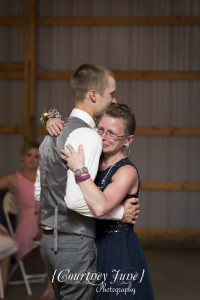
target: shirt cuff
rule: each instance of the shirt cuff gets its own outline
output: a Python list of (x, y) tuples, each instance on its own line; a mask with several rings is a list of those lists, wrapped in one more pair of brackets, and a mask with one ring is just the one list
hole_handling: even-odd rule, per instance
[(100, 218), (102, 219), (118, 220), (121, 220), (123, 218), (124, 212), (124, 208), (121, 204), (119, 205), (110, 212), (105, 215)]

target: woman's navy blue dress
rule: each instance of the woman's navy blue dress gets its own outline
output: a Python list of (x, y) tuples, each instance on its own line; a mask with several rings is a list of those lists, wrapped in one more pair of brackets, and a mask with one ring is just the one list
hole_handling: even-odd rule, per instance
[[(133, 230), (133, 225), (110, 220), (97, 220), (97, 236), (96, 240), (98, 259), (97, 269), (99, 274), (102, 273), (105, 277), (99, 277), (99, 281), (97, 283), (95, 295), (94, 299), (97, 300), (132, 299), (137, 300), (150, 300), (154, 299), (152, 287), (149, 273), (145, 257), (141, 245), (137, 236)], [(115, 164), (106, 178), (105, 186), (101, 190), (103, 191), (107, 185), (111, 183), (112, 177), (117, 170), (122, 166), (131, 165), (135, 167), (128, 158), (124, 158)], [(103, 171), (99, 171), (96, 179), (96, 183), (99, 187), (102, 180), (108, 172), (109, 168)], [(138, 197), (139, 185), (138, 183), (138, 192), (134, 195), (127, 195), (126, 199), (133, 197)]]

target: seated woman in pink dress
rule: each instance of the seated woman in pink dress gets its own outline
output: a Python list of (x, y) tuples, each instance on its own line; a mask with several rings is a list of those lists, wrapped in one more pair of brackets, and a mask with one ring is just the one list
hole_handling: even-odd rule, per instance
[(39, 209), (38, 204), (34, 197), (34, 185), (39, 159), (39, 144), (35, 142), (28, 142), (23, 145), (21, 152), (21, 159), (23, 166), (21, 170), (15, 173), (11, 173), (4, 176), (0, 178), (0, 189), (6, 189), (15, 195), (16, 200), (19, 213), (17, 220), (17, 227), (15, 233), (13, 237), (17, 244), (18, 250), (15, 254), (16, 261), (20, 259), (24, 256), (31, 250), (33, 241), (37, 233), (38, 223)]
[[(21, 152), (21, 158), (23, 165), (22, 169), (17, 172), (8, 174), (0, 178), (0, 189), (6, 189), (15, 195), (16, 200), (19, 213), (17, 223), (17, 227), (15, 233), (13, 237), (17, 244), (19, 250), (15, 254), (16, 261), (25, 256), (32, 248), (33, 240), (36, 238), (39, 219), (39, 203), (35, 200), (34, 195), (34, 185), (36, 177), (37, 168), (39, 163), (39, 144), (36, 142), (28, 142), (23, 145)], [(50, 300), (54, 298), (53, 295), (54, 295), (50, 280), (49, 282), (48, 280), (46, 290), (40, 299), (46, 299)]]

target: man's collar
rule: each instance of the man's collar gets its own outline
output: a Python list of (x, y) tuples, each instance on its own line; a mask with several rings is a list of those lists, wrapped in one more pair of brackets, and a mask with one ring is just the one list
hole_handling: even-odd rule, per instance
[(71, 113), (70, 116), (71, 117), (76, 117), (81, 119), (93, 128), (95, 128), (95, 126), (96, 126), (94, 121), (92, 117), (87, 113), (84, 111), (80, 109), (74, 108)]

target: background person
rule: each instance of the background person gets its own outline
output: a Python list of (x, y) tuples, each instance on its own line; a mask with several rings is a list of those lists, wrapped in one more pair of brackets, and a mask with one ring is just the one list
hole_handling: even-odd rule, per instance
[[(39, 219), (39, 203), (35, 200), (34, 193), (34, 185), (36, 178), (36, 174), (39, 162), (39, 143), (33, 141), (29, 141), (24, 143), (22, 147), (21, 152), (22, 169), (17, 172), (10, 173), (4, 176), (0, 177), (0, 189), (5, 189), (9, 191), (14, 194), (19, 213), (17, 217), (17, 225), (15, 233), (13, 237), (17, 244), (18, 250), (14, 254), (16, 260), (18, 260), (25, 256), (32, 248), (33, 240), (37, 238)], [(47, 286), (45, 292), (40, 298), (44, 300), (48, 298), (49, 299), (54, 299), (54, 295), (51, 284), (50, 282), (47, 282)], [(9, 264), (5, 264), (4, 269), (4, 273), (8, 273)]]
[(15, 233), (13, 237), (16, 242), (18, 246), (18, 250), (15, 254), (16, 261), (20, 259), (24, 256), (31, 250), (33, 241), (37, 234), (38, 223), (39, 213), (39, 206), (37, 201), (35, 201), (34, 194), (34, 184), (36, 176), (36, 173), (39, 161), (39, 144), (36, 142), (29, 141), (31, 142), (25, 142), (22, 147), (21, 152), (22, 169), (20, 171), (7, 174), (7, 175), (0, 177), (0, 189), (5, 189), (9, 191), (14, 194), (16, 201), (19, 213), (17, 219), (17, 227)]

